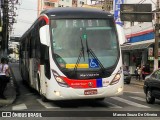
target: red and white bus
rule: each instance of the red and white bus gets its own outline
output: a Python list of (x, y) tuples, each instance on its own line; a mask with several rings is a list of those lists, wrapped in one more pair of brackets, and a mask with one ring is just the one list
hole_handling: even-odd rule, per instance
[(92, 99), (103, 100), (105, 97), (121, 95), (123, 92), (124, 81), (123, 80), (122, 59), (120, 47), (119, 42), (122, 38), (121, 30), (119, 26), (115, 24), (114, 20), (113, 15), (104, 11), (95, 9), (79, 8), (56, 8), (48, 10), (41, 13), (39, 17), (23, 36), (21, 37), (20, 46), (20, 70), (23, 80), (27, 82), (30, 86), (38, 91), (42, 97), (43, 101), (48, 100), (60, 100), (83, 99)]

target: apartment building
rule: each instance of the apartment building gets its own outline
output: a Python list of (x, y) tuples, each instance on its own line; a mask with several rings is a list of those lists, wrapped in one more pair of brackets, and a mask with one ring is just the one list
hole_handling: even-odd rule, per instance
[(57, 7), (82, 7), (83, 4), (87, 4), (87, 0), (38, 0), (38, 16), (42, 10), (49, 9)]

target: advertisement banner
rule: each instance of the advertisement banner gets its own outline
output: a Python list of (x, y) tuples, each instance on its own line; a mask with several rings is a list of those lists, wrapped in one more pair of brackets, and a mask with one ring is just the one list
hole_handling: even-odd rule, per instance
[(116, 24), (118, 24), (122, 26), (123, 24), (123, 23), (120, 19), (120, 4), (123, 4), (124, 2), (124, 0), (114, 0), (114, 8), (113, 6), (114, 10), (114, 17)]

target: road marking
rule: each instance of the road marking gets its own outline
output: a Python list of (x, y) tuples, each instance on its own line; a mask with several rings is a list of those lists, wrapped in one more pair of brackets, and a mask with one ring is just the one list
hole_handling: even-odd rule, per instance
[(135, 97), (131, 96), (129, 97), (140, 101), (146, 102), (144, 101), (147, 101), (143, 98), (134, 96)]
[(144, 92), (138, 92), (126, 91), (122, 91), (125, 93), (133, 93), (140, 94), (144, 94)]
[(150, 107), (140, 104), (139, 104), (135, 102), (130, 101), (119, 97), (111, 97), (111, 98), (119, 101), (127, 104), (130, 105), (137, 107), (146, 108), (150, 108)]
[(106, 101), (104, 102), (110, 105), (109, 107), (112, 108), (123, 108), (119, 106), (109, 102), (107, 102)]
[(48, 102), (44, 102), (40, 99), (37, 99), (38, 102), (46, 108), (48, 109), (53, 108), (59, 108), (61, 107), (54, 106), (52, 106), (54, 105)]
[(12, 107), (12, 110), (23, 110), (27, 109), (27, 106), (24, 104), (18, 104), (20, 105), (16, 105)]

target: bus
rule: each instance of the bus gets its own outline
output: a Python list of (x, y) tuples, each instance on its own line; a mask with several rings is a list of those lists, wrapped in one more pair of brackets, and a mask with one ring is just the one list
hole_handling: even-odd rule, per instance
[(19, 66), (21, 75), (23, 80), (32, 88), (38, 91), (43, 101), (52, 100), (66, 100), (83, 99), (87, 99), (104, 100), (106, 97), (122, 95), (123, 93), (124, 82), (123, 77), (122, 58), (120, 46), (119, 42), (123, 38), (121, 32), (120, 26), (116, 25), (114, 20), (113, 15), (108, 12), (102, 10), (85, 8), (53, 8), (55, 9), (44, 10), (30, 28), (23, 34), (20, 40), (20, 53)]

